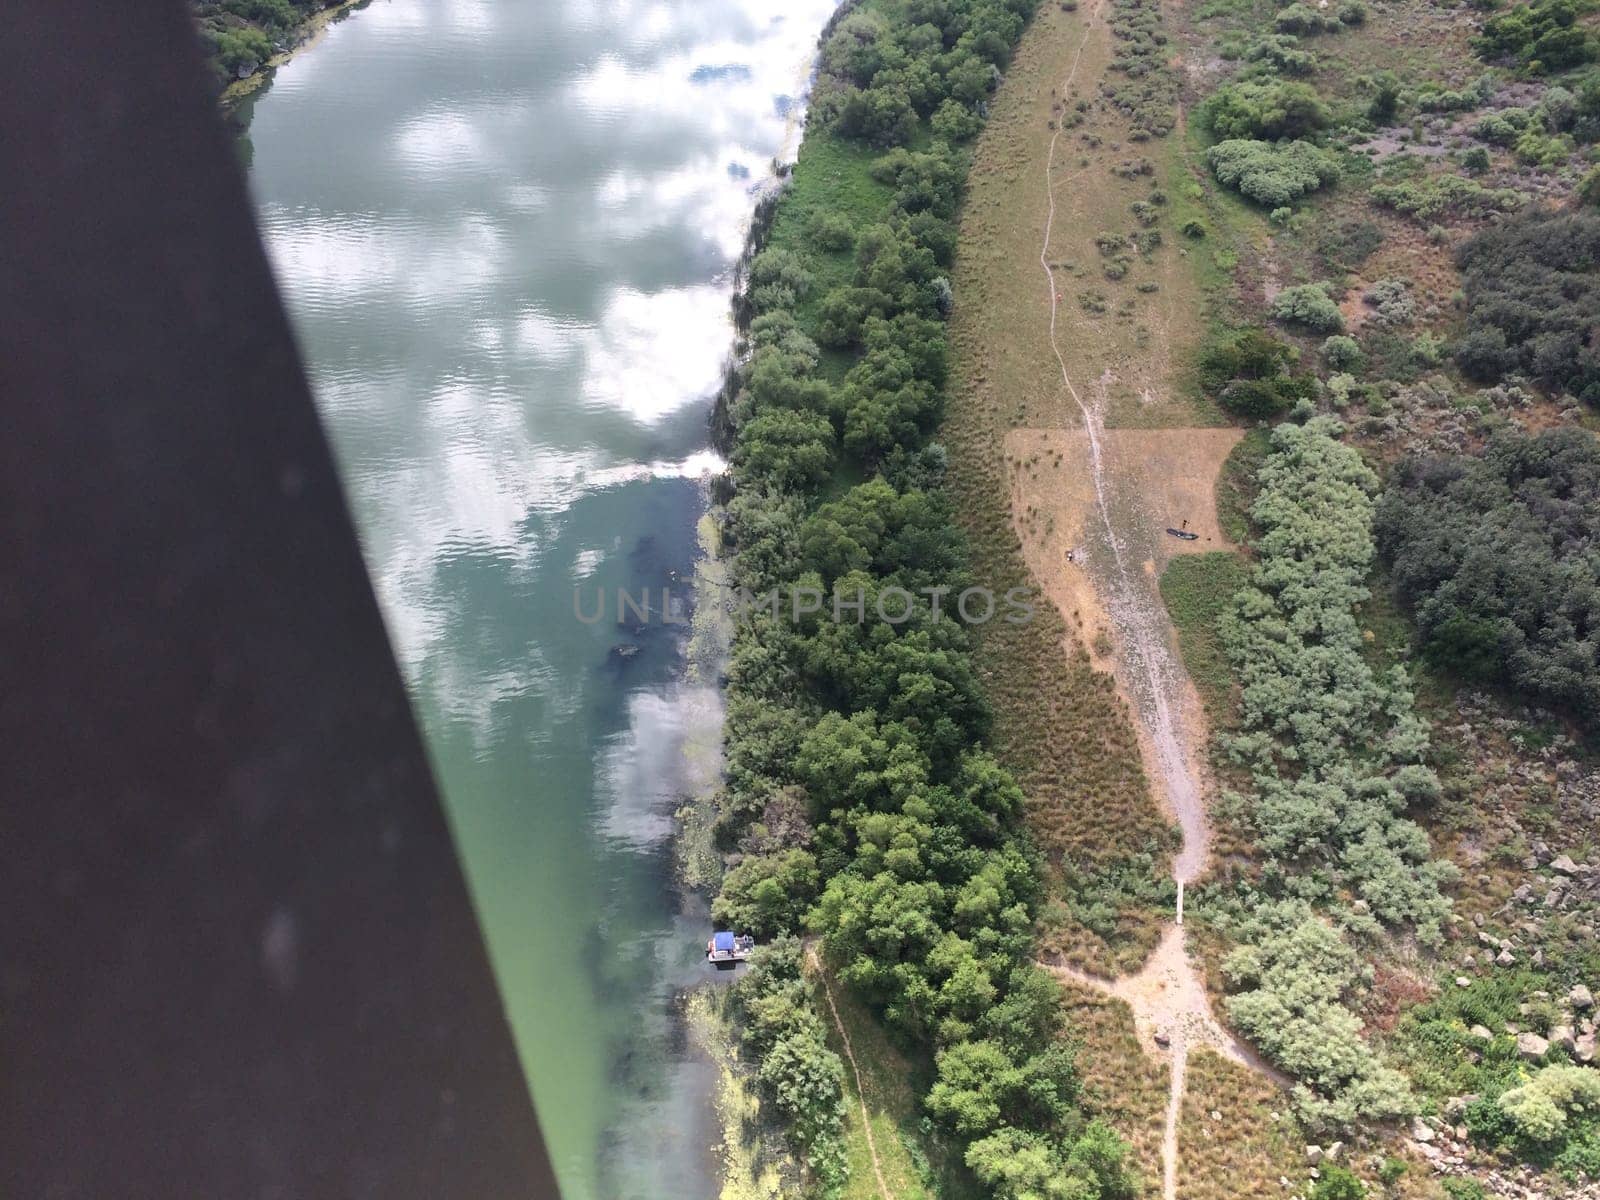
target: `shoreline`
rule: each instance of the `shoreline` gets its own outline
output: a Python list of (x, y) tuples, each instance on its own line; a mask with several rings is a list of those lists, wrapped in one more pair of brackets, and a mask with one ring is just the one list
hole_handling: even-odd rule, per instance
[(243, 101), (252, 97), (270, 82), (276, 71), (301, 53), (314, 47), (326, 34), (331, 26), (370, 4), (373, 0), (338, 0), (333, 4), (313, 14), (295, 30), (295, 41), (290, 47), (270, 57), (248, 77), (230, 82), (219, 95), (218, 102), (224, 114), (231, 117)]

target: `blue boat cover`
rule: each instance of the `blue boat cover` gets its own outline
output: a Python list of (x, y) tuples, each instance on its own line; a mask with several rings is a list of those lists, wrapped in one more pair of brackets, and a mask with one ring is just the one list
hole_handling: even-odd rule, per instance
[(732, 952), (735, 948), (735, 936), (733, 932), (723, 931), (714, 933), (714, 949), (718, 952)]

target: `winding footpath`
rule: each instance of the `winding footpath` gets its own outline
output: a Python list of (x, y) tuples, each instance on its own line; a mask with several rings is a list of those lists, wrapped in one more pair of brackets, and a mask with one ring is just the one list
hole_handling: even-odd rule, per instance
[[(1204, 981), (1187, 952), (1182, 924), (1185, 885), (1204, 872), (1210, 853), (1211, 831), (1198, 764), (1198, 747), (1185, 744), (1199, 732), (1183, 726), (1185, 676), (1167, 634), (1168, 620), (1155, 580), (1140, 567), (1115, 514), (1138, 512), (1138, 498), (1118, 495), (1118, 479), (1107, 468), (1104, 451), (1104, 387), (1093, 388), (1087, 400), (1072, 378), (1057, 336), (1060, 300), (1050, 254), (1056, 215), (1056, 189), (1073, 176), (1056, 176), (1055, 166), (1062, 125), (1057, 121), (1043, 168), (1048, 207), (1039, 261), (1047, 282), (1050, 345), (1064, 386), (1081, 413), (1088, 445), (1095, 506), (1104, 542), (1091, 551), (1088, 565), (1111, 620), (1116, 646), (1117, 676), (1130, 698), (1143, 734), (1152, 780), (1182, 830), (1183, 843), (1171, 866), (1177, 889), (1176, 919), (1165, 927), (1157, 949), (1139, 971), (1113, 980), (1046, 963), (1057, 976), (1123, 1000), (1131, 1008), (1139, 1039), (1146, 1052), (1170, 1061), (1170, 1080), (1162, 1147), (1164, 1200), (1177, 1200), (1179, 1134), (1189, 1048), (1206, 1044), (1229, 1059), (1286, 1085), (1286, 1080), (1222, 1027), (1212, 1012)], [(1088, 11), (1084, 33), (1060, 93), (1069, 96), (1087, 45), (1101, 18), (1101, 4)]]
[(807, 958), (821, 984), (846, 1057), (855, 1079), (857, 1096), (865, 1137), (881, 1200), (896, 1200), (884, 1177), (873, 1134), (870, 1114), (866, 1104), (862, 1076), (851, 1046), (848, 1034), (838, 1011), (827, 977), (826, 970), (817, 954), (814, 946), (807, 946)]

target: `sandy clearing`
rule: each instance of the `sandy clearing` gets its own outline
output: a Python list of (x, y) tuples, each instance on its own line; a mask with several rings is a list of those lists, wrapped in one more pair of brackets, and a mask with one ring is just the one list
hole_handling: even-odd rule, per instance
[[(1015, 524), (1030, 571), (1100, 670), (1112, 672), (1133, 713), (1147, 774), (1165, 811), (1183, 831), (1185, 844), (1173, 871), (1184, 883), (1204, 872), (1210, 839), (1204, 813), (1206, 727), (1200, 697), (1179, 663), (1176, 636), (1159, 597), (1160, 572), (1175, 555), (1231, 548), (1216, 517), (1215, 483), (1223, 462), (1244, 432), (1234, 428), (1100, 430), (1098, 463), (1088, 429), (1017, 429), (1007, 435), (1005, 446)], [(1168, 526), (1198, 534), (1193, 542), (1168, 535)]]

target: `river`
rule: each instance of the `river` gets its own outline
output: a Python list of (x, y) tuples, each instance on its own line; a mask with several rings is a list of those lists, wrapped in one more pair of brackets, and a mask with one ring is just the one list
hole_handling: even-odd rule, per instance
[(589, 625), (574, 617), (574, 590), (662, 588), (692, 571), (705, 495), (708, 408), (730, 343), (729, 272), (773, 156), (790, 154), (815, 40), (836, 0), (544, 0), (375, 0), (290, 61), (240, 114), (250, 123), (242, 143), (264, 231), (362, 534), (364, 552), (432, 754), (521, 1056), (567, 1200), (705, 1198), (715, 1194), (713, 1070), (685, 1039), (674, 998), (704, 977), (705, 910), (674, 887), (672, 809), (716, 762), (717, 694), (682, 683), (683, 631), (657, 622), (631, 633), (609, 618)]

